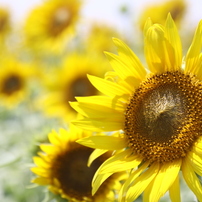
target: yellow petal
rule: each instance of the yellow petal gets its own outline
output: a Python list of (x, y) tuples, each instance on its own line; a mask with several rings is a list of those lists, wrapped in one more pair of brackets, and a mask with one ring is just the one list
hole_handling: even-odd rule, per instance
[(153, 24), (151, 18), (148, 18), (144, 26), (144, 35), (146, 36), (148, 30)]
[(76, 100), (79, 102), (87, 103), (92, 104), (103, 105), (109, 108), (111, 107), (112, 108), (118, 111), (124, 111), (122, 110), (126, 108), (126, 103), (120, 102), (119, 100), (115, 100), (109, 97), (105, 96), (88, 96), (84, 97), (76, 97)]
[(63, 128), (60, 128), (59, 131), (60, 145), (63, 143), (65, 145), (67, 145), (67, 142), (72, 141), (74, 141), (71, 139), (75, 139), (75, 138), (73, 134), (77, 134), (75, 135), (77, 136), (79, 129), (74, 126), (75, 125), (70, 124), (69, 127), (70, 130), (68, 131)]
[(35, 183), (41, 185), (49, 185), (49, 183), (50, 183), (48, 179), (42, 177), (38, 177), (34, 179), (30, 182)]
[(106, 131), (104, 132), (115, 131), (120, 130), (124, 128), (124, 122), (121, 121), (123, 120), (117, 121), (113, 121), (109, 119), (111, 118), (101, 118), (98, 120), (94, 120), (86, 118), (84, 119), (79, 120), (75, 121), (72, 121), (71, 123), (85, 130), (88, 130), (96, 132), (101, 132)]
[(180, 191), (180, 189), (179, 176), (178, 174), (175, 180), (171, 186), (169, 190), (170, 198), (172, 202), (181, 202)]
[(146, 202), (150, 202), (159, 201), (159, 200), (169, 189), (172, 184), (173, 184), (179, 173), (181, 165), (181, 160), (178, 160), (171, 163), (166, 163), (160, 166), (158, 174), (156, 176), (145, 190), (144, 195), (144, 201)]
[(41, 152), (41, 151), (37, 153), (39, 157), (43, 158), (45, 162), (46, 161), (49, 165), (51, 162), (51, 158), (49, 158), (49, 156), (43, 152)]
[(41, 150), (45, 152), (47, 154), (55, 154), (56, 152), (60, 151), (59, 147), (53, 146), (55, 145), (47, 144), (41, 144), (40, 146)]
[(104, 102), (103, 105), (92, 104), (79, 102), (70, 102), (70, 104), (77, 112), (86, 117), (93, 118), (98, 118), (96, 119), (108, 117), (112, 121), (123, 121), (124, 123), (124, 113), (125, 109), (124, 108), (121, 112), (116, 110), (111, 107), (111, 108), (104, 106)]
[(145, 40), (145, 56), (150, 70), (154, 73), (163, 73), (167, 71), (171, 71), (175, 69), (172, 67), (177, 65), (173, 64), (175, 55), (173, 47), (171, 45), (166, 37), (164, 27), (163, 27), (159, 25), (155, 24), (149, 28), (146, 35)]
[(136, 170), (131, 174), (130, 175), (126, 181), (124, 183), (119, 193), (119, 202), (123, 202), (127, 201), (126, 198), (126, 194), (130, 188), (131, 185), (134, 184), (135, 181), (142, 172), (149, 166), (149, 162), (146, 162), (143, 164)]
[(175, 56), (173, 63), (173, 70), (179, 70), (182, 64), (182, 47), (180, 37), (178, 31), (174, 22), (170, 14), (168, 14), (168, 15), (165, 26), (165, 30), (166, 36), (169, 42), (172, 46), (174, 48), (174, 52)]
[(93, 178), (92, 183), (92, 194), (93, 196), (105, 180), (113, 174), (113, 173), (98, 174), (97, 174), (99, 170), (100, 169), (98, 169)]
[(57, 132), (53, 130), (51, 133), (49, 133), (48, 137), (50, 142), (55, 145), (60, 145), (61, 143), (60, 139), (57, 133), (55, 133)]
[(144, 67), (137, 56), (134, 53), (124, 42), (116, 38), (113, 38), (113, 42), (114, 42), (118, 49), (118, 54), (127, 65), (129, 69), (128, 70), (132, 73), (130, 74), (135, 75), (141, 80), (145, 79), (145, 77), (147, 73)]
[(95, 149), (91, 154), (89, 157), (88, 163), (87, 166), (90, 167), (90, 166), (94, 160), (98, 158), (100, 156), (107, 152), (108, 150), (99, 149)]
[(126, 150), (117, 154), (116, 154), (108, 159), (100, 166), (99, 173), (105, 173), (110, 172), (108, 173), (115, 172), (121, 172), (127, 170), (129, 170), (135, 168), (141, 163), (142, 159), (136, 155), (132, 155), (128, 157), (128, 155), (132, 152), (130, 151)]
[(127, 147), (127, 142), (124, 138), (109, 136), (105, 135), (107, 136), (92, 136), (83, 138), (76, 141), (78, 143), (91, 148), (94, 148), (108, 150), (119, 150), (124, 148)]
[(194, 152), (198, 154), (198, 155), (202, 155), (202, 137), (200, 137), (195, 144), (192, 149), (192, 152)]
[(183, 160), (182, 167), (182, 173), (185, 180), (190, 189), (192, 190), (200, 202), (201, 200), (202, 202), (202, 187), (200, 182), (194, 171), (193, 167), (189, 164), (189, 162), (186, 158)]
[(132, 185), (129, 189), (126, 195), (126, 201), (129, 202), (133, 202), (146, 188), (155, 177), (157, 174), (159, 170), (159, 164), (153, 163), (146, 171), (136, 178)]
[(201, 157), (195, 153), (193, 152), (189, 152), (187, 159), (187, 163), (189, 160), (189, 162), (192, 166), (194, 170), (198, 175), (202, 176), (202, 157)]
[(32, 158), (34, 159), (33, 160), (36, 165), (40, 167), (47, 168), (51, 167), (49, 166), (51, 165), (42, 158), (37, 156), (36, 156)]
[(143, 79), (137, 78), (140, 77), (136, 72), (135, 69), (134, 64), (127, 64), (127, 60), (125, 58), (124, 62), (121, 57), (111, 53), (105, 52), (105, 54), (107, 57), (110, 63), (113, 68), (117, 73), (117, 74), (121, 79), (125, 81), (129, 84), (130, 88), (129, 88), (131, 91), (135, 89), (133, 88), (137, 88), (142, 80)]
[(129, 97), (129, 95), (132, 93), (122, 86), (119, 85), (119, 84), (103, 79), (93, 76), (88, 75), (88, 77), (91, 83), (101, 92), (106, 95), (111, 96), (109, 97), (114, 97), (121, 100), (126, 101), (128, 101)]
[(200, 80), (202, 77), (202, 76), (198, 74), (201, 68), (201, 63), (200, 56), (202, 45), (202, 36), (201, 38), (202, 32), (202, 22), (201, 20), (197, 28), (191, 45), (187, 53), (187, 55), (185, 59), (185, 73), (190, 72), (196, 75)]
[(30, 169), (32, 172), (41, 177), (48, 178), (49, 176), (49, 169), (45, 169), (40, 167), (34, 167)]

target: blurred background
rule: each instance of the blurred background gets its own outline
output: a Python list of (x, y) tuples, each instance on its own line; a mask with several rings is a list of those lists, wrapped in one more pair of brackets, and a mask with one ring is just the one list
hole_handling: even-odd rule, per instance
[[(67, 102), (74, 101), (76, 96), (94, 95), (98, 93), (87, 80), (86, 74), (104, 77), (106, 71), (112, 70), (103, 52), (107, 51), (116, 53), (116, 49), (112, 41), (113, 37), (119, 38), (131, 47), (145, 65), (143, 30), (145, 21), (149, 17), (156, 23), (164, 23), (169, 11), (177, 24), (182, 40), (184, 54), (187, 50), (192, 40), (195, 29), (202, 16), (200, 0), (144, 0), (140, 1), (130, 0), (85, 0), (81, 1), (75, 0), (0, 0), (0, 188), (0, 201), (7, 202), (30, 202), (63, 201), (59, 199), (52, 199), (45, 188), (38, 187), (30, 182), (34, 175), (30, 170), (33, 165), (32, 157), (36, 155), (39, 150), (39, 144), (47, 141), (47, 135), (52, 129), (67, 128), (70, 121), (76, 118), (76, 114)], [(190, 190), (182, 183), (182, 192), (183, 202), (196, 201)], [(169, 201), (167, 195), (160, 201)]]

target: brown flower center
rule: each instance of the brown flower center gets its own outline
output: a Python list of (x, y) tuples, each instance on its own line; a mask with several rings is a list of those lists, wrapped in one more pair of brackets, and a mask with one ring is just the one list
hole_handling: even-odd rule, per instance
[(72, 20), (72, 17), (69, 9), (65, 7), (61, 7), (57, 9), (52, 18), (50, 26), (50, 32), (52, 36), (57, 37), (59, 35), (68, 27)]
[(3, 32), (7, 27), (9, 23), (9, 19), (7, 14), (5, 14), (1, 16), (0, 19), (0, 32)]
[[(81, 201), (85, 198), (88, 198), (88, 201), (94, 201), (93, 198), (97, 196), (92, 196), (91, 191), (92, 193), (92, 187), (91, 185), (93, 177), (96, 171), (102, 163), (106, 160), (108, 156), (103, 155), (97, 159), (92, 163), (90, 167), (87, 166), (88, 159), (93, 150), (93, 149), (82, 146), (78, 144), (74, 142), (69, 146), (73, 148), (72, 150), (68, 150), (57, 157), (53, 165), (53, 177), (58, 179), (61, 185), (61, 188), (64, 194), (70, 198), (74, 198), (80, 201)], [(106, 191), (106, 187), (98, 190), (98, 194), (100, 194), (99, 191), (103, 193)]]
[(19, 91), (22, 87), (23, 84), (21, 78), (19, 76), (15, 75), (12, 75), (7, 78), (5, 80), (2, 84), (1, 89), (1, 93), (8, 95), (10, 95), (17, 91)]
[(164, 162), (168, 162), (184, 157), (198, 137), (201, 135), (202, 109), (202, 94), (201, 83), (194, 76), (186, 75), (177, 71), (175, 72), (169, 72), (151, 77), (142, 83), (132, 96), (127, 107), (125, 117), (125, 128), (124, 130), (129, 142), (129, 146), (133, 149), (134, 152), (140, 154), (144, 159), (152, 162), (156, 161), (161, 163)]
[(84, 77), (79, 77), (75, 79), (67, 89), (65, 93), (66, 93), (65, 96), (65, 100), (70, 101), (75, 101), (75, 97), (78, 96), (88, 96), (96, 94), (97, 91), (96, 90), (91, 84), (87, 78), (85, 75), (85, 77), (83, 76)]
[(184, 14), (185, 12), (185, 5), (182, 3), (180, 2), (177, 4), (172, 8), (171, 8), (170, 12), (173, 19), (175, 21), (179, 20)]

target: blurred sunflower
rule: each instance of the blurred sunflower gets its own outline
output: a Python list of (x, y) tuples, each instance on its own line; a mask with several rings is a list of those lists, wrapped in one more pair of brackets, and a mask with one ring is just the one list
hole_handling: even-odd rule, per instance
[(110, 27), (106, 25), (97, 24), (93, 24), (90, 29), (89, 32), (86, 42), (87, 43), (86, 46), (88, 49), (87, 51), (91, 51), (94, 53), (100, 53), (106, 50), (110, 50), (112, 51), (114, 50), (114, 46), (111, 40), (112, 36), (113, 37), (119, 38), (121, 34), (116, 30), (112, 27)]
[(0, 72), (0, 104), (6, 106), (10, 108), (15, 106), (20, 102), (25, 99), (28, 92), (28, 81), (33, 75), (33, 69), (30, 68), (26, 65), (14, 59), (9, 58), (6, 59), (1, 61), (0, 64), (1, 65)]
[(150, 17), (154, 23), (157, 23), (162, 24), (165, 22), (167, 15), (167, 13), (171, 13), (173, 19), (177, 25), (181, 25), (180, 24), (185, 14), (186, 10), (186, 2), (183, 0), (169, 0), (156, 5), (153, 4), (149, 6), (149, 5), (143, 10), (139, 18), (139, 23), (142, 30), (144, 29), (144, 24), (148, 17)]
[(89, 157), (93, 150), (93, 149), (81, 145), (75, 142), (79, 138), (87, 136), (92, 135), (90, 132), (82, 131), (74, 127), (70, 127), (69, 131), (62, 129), (57, 133), (53, 130), (48, 136), (51, 144), (41, 144), (40, 147), (43, 152), (39, 152), (39, 156), (32, 158), (37, 166), (32, 168), (32, 172), (38, 175), (32, 182), (40, 185), (44, 185), (48, 186), (49, 190), (55, 194), (59, 194), (61, 197), (73, 202), (101, 202), (99, 201), (108, 202), (114, 202), (115, 196), (116, 198), (114, 191), (121, 187), (119, 180), (123, 175), (121, 173), (111, 176), (100, 188), (93, 197), (91, 193), (92, 188), (91, 185), (92, 179), (94, 174), (98, 168), (111, 154), (111, 153), (104, 151), (101, 156), (94, 161), (89, 167), (87, 165)]
[(65, 44), (65, 40), (67, 40), (71, 37), (74, 32), (75, 26), (78, 20), (79, 16), (79, 11), (81, 4), (79, 0), (46, 0), (43, 5), (41, 5), (34, 9), (29, 15), (25, 23), (25, 34), (27, 41), (28, 45), (32, 48), (41, 48), (50, 49), (54, 49), (58, 50), (61, 46)]
[[(47, 87), (47, 93), (39, 99), (40, 104), (38, 104), (47, 115), (50, 116), (61, 118), (66, 121), (70, 120), (76, 116), (76, 112), (73, 110), (69, 104), (69, 101), (75, 101), (75, 96), (85, 96), (97, 94), (98, 91), (91, 85), (87, 77), (87, 73), (90, 73), (98, 75), (103, 75), (106, 69), (105, 62), (102, 58), (94, 57), (90, 57), (86, 55), (75, 54), (77, 53), (70, 55), (65, 59), (63, 64), (62, 64), (61, 68), (55, 69), (51, 73), (47, 74), (46, 73), (45, 84)], [(100, 64), (99, 66), (96, 64)]]
[(106, 95), (101, 96), (77, 97), (78, 102), (71, 102), (73, 108), (86, 118), (73, 121), (74, 124), (87, 130), (100, 131), (119, 131), (123, 133), (121, 137), (103, 136), (94, 136), (85, 138), (78, 141), (79, 143), (93, 148), (113, 150), (123, 150), (115, 154), (103, 163), (94, 177), (93, 182), (93, 195), (104, 180), (114, 173), (125, 170), (130, 170), (130, 176), (125, 182), (120, 192), (120, 201), (132, 202), (143, 192), (143, 202), (157, 202), (168, 190), (172, 202), (180, 202), (180, 196), (179, 173), (181, 170), (186, 183), (200, 201), (202, 201), (202, 187), (197, 175), (202, 176), (202, 129), (201, 125), (202, 121), (202, 59), (201, 55), (202, 41), (202, 20), (198, 26), (193, 41), (183, 62), (182, 57), (182, 52), (181, 41), (175, 24), (170, 15), (168, 15), (165, 25), (153, 24), (150, 19), (146, 22), (144, 31), (145, 39), (145, 55), (148, 66), (148, 70), (143, 66), (137, 56), (130, 50), (128, 46), (118, 39), (114, 39), (119, 55), (108, 53), (106, 54), (114, 70), (114, 80), (110, 81), (93, 76), (89, 76), (91, 83), (100, 91)]

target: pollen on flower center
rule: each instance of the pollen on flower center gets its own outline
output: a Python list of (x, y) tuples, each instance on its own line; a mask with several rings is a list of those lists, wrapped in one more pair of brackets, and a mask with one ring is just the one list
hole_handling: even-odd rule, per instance
[(153, 76), (144, 81), (132, 96), (127, 107), (125, 117), (125, 133), (129, 141), (129, 145), (133, 150), (136, 153), (140, 154), (145, 160), (161, 162), (169, 162), (179, 158), (186, 156), (187, 151), (189, 151), (194, 142), (201, 134), (202, 110), (202, 95), (201, 84), (194, 76), (186, 75), (177, 71), (175, 72), (169, 72)]

